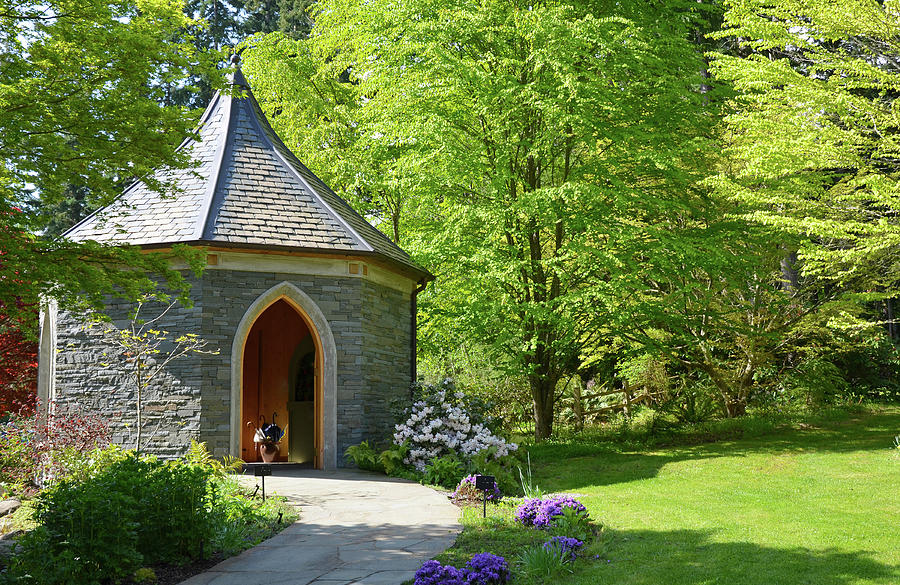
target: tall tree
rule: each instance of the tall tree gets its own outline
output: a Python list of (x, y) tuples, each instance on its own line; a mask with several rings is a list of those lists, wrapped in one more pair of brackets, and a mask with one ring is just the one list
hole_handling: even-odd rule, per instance
[(215, 68), (226, 67), (226, 57), (235, 45), (242, 40), (245, 34), (241, 0), (183, 0), (184, 12), (190, 23), (188, 30), (195, 52), (199, 55), (204, 55), (207, 60), (206, 67), (192, 71), (186, 79), (169, 80), (161, 85), (164, 91), (163, 100), (164, 105), (187, 107), (193, 109), (203, 108), (210, 102), (223, 74)]
[[(160, 106), (162, 90), (152, 81), (182, 79), (203, 63), (182, 31), (192, 22), (184, 16), (180, 0), (125, 0), (111, 4), (94, 0), (0, 1), (0, 59), (5, 74), (0, 82), (0, 153), (4, 159), (0, 179), (0, 303), (7, 312), (22, 304), (31, 306), (39, 292), (59, 294), (64, 304), (98, 303), (105, 292), (133, 293), (153, 285), (142, 271), (121, 271), (122, 264), (164, 272), (175, 286), (184, 290), (181, 278), (161, 257), (89, 244), (82, 245), (54, 241), (42, 234), (50, 219), (46, 212), (65, 197), (66, 186), (77, 185), (88, 190), (91, 205), (106, 203), (119, 194), (122, 183), (139, 178), (157, 190), (170, 187), (153, 178), (151, 171), (161, 165), (187, 165), (186, 153), (175, 147), (192, 132), (195, 119), (181, 108)], [(41, 203), (20, 214), (17, 207), (36, 196)]]
[(329, 174), (324, 161), (331, 152), (338, 165), (357, 166), (367, 185), (379, 185), (389, 176), (400, 194), (411, 196), (419, 217), (405, 243), (439, 276), (436, 286), (422, 298), (426, 331), (443, 330), (458, 343), (477, 338), (490, 346), (499, 363), (530, 380), (537, 439), (551, 436), (558, 381), (576, 360), (602, 307), (597, 298), (619, 292), (609, 280), (623, 238), (641, 237), (629, 228), (635, 218), (665, 217), (691, 191), (704, 157), (711, 116), (704, 110), (701, 90), (704, 62), (690, 41), (697, 2), (625, 3), (604, 0), (536, 2), (509, 0), (435, 2), (417, 0), (373, 1), (321, 1), (309, 42), (278, 54), (250, 46), (247, 69), (259, 95), (287, 108), (299, 103), (304, 117), (276, 116), (275, 122), (302, 158), (323, 160), (316, 170)]
[(304, 38), (308, 36), (313, 24), (309, 11), (315, 0), (244, 0), (243, 8), (248, 15), (242, 24), (245, 34), (280, 32), (291, 38)]
[(797, 238), (804, 274), (859, 291), (896, 291), (900, 273), (896, 251), (900, 242), (900, 133), (896, 99), (900, 92), (900, 1), (850, 0), (841, 3), (828, 0), (731, 0), (726, 2), (725, 29), (716, 35), (739, 46), (739, 55), (717, 55), (711, 69), (718, 78), (732, 82), (741, 93), (728, 117), (730, 166), (715, 179), (717, 188), (744, 208), (742, 218), (760, 225), (772, 226)]
[(304, 162), (347, 198), (358, 210), (384, 230), (396, 243), (400, 243), (404, 220), (413, 220), (415, 197), (421, 176), (417, 174), (419, 150), (402, 141), (385, 140), (382, 133), (369, 131), (381, 123), (381, 112), (367, 106), (366, 90), (346, 71), (334, 71), (323, 56), (310, 51), (315, 41), (308, 42), (280, 33), (251, 39), (244, 69), (256, 85), (255, 93), (281, 135), (303, 158)]

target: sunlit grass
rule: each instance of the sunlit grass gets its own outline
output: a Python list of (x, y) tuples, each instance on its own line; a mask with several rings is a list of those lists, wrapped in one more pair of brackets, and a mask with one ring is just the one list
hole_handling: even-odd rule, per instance
[[(707, 584), (764, 585), (782, 584), (849, 585), (895, 585), (900, 583), (900, 502), (897, 491), (900, 463), (892, 438), (900, 432), (900, 408), (892, 407), (846, 417), (828, 417), (804, 428), (783, 429), (751, 439), (641, 451), (621, 450), (607, 443), (551, 444), (531, 448), (535, 482), (546, 492), (562, 491), (580, 494), (592, 517), (604, 525), (604, 531), (573, 569), (552, 579), (557, 584)], [(516, 527), (512, 521), (513, 507), (497, 506), (488, 520), (480, 520), (480, 510), (463, 513), (464, 534), (440, 560), (457, 563), (482, 550), (514, 558), (518, 551), (544, 536)]]

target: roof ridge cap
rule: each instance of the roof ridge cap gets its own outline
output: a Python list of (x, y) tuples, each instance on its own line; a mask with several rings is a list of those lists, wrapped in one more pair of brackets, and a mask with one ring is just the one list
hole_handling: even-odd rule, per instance
[[(209, 224), (213, 213), (215, 196), (218, 190), (218, 185), (220, 181), (225, 159), (231, 142), (231, 133), (233, 122), (233, 108), (234, 96), (229, 94), (220, 107), (224, 108), (223, 117), (224, 130), (219, 130), (218, 142), (215, 154), (211, 164), (211, 171), (209, 176), (206, 190), (200, 204), (198, 219), (194, 231), (194, 238), (198, 240), (202, 239), (209, 229)], [(222, 99), (222, 94), (217, 92), (213, 102)]]

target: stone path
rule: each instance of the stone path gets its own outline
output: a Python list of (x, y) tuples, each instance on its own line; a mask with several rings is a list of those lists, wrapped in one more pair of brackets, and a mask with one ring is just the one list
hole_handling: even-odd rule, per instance
[(412, 577), (422, 563), (452, 545), (461, 527), (458, 522), (459, 509), (448, 501), (446, 496), (418, 484), (365, 472), (344, 470), (333, 472), (306, 470), (281, 471), (275, 468), (275, 476), (266, 478), (266, 493), (276, 492), (302, 508), (300, 519), (276, 536), (185, 581), (180, 585), (399, 585)]

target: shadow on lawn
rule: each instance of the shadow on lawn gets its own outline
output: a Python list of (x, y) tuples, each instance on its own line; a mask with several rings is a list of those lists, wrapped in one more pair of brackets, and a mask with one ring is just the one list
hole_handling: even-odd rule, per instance
[[(891, 449), (893, 438), (900, 430), (900, 411), (893, 409), (889, 411), (870, 413), (799, 429), (780, 429), (761, 436), (683, 446), (649, 447), (645, 450), (637, 451), (622, 449), (614, 442), (593, 442), (579, 438), (567, 443), (542, 444), (526, 447), (531, 453), (539, 486), (555, 491), (571, 491), (586, 486), (608, 485), (656, 477), (663, 466), (675, 462), (723, 457), (739, 457), (757, 454), (846, 453), (861, 451), (887, 450)], [(579, 469), (577, 474), (572, 474), (572, 469)]]
[(628, 585), (707, 585), (711, 584), (746, 585), (803, 585), (896, 584), (900, 578), (900, 568), (883, 564), (871, 558), (865, 552), (813, 551), (800, 548), (783, 549), (769, 548), (746, 542), (711, 542), (712, 532), (680, 530), (662, 532), (646, 531), (612, 531), (608, 534), (606, 558), (611, 562), (585, 569), (596, 583), (618, 583)]

